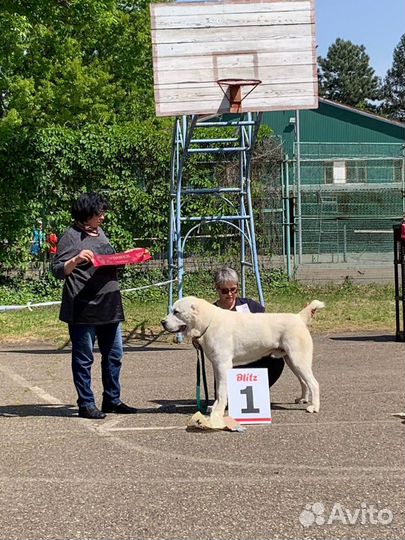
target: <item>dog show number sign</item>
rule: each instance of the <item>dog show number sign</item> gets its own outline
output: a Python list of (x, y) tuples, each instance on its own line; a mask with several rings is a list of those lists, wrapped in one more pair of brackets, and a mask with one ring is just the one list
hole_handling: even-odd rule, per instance
[(267, 369), (260, 368), (250, 369), (229, 369), (227, 376), (228, 396), (228, 407), (229, 415), (241, 424), (249, 424), (272, 423)]

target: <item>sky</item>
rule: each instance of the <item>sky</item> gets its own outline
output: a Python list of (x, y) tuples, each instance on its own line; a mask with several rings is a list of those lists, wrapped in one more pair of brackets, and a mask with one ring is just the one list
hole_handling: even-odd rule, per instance
[[(383, 78), (392, 66), (394, 48), (398, 46), (401, 37), (405, 32), (405, 0), (315, 0), (317, 44), (317, 56), (326, 57), (329, 46), (333, 44), (338, 37), (350, 41), (356, 45), (364, 45), (367, 53), (370, 58), (370, 65), (374, 68), (376, 75)], [(177, 2), (190, 1), (202, 1), (200, 0), (176, 0)]]
[(356, 45), (364, 45), (367, 53), (370, 58), (370, 64), (374, 69), (377, 76), (385, 77), (387, 70), (392, 67), (394, 49), (399, 43), (401, 37), (405, 32), (405, 0), (315, 0), (317, 44), (317, 56), (326, 57), (329, 46), (333, 44), (338, 37), (350, 41)]

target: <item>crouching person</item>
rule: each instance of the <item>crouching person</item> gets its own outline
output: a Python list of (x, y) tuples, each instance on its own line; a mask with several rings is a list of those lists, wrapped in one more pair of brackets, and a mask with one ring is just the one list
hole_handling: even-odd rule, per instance
[[(259, 313), (265, 312), (265, 308), (257, 302), (249, 298), (240, 298), (238, 295), (239, 281), (239, 277), (236, 271), (229, 267), (224, 266), (215, 272), (214, 277), (214, 284), (218, 295), (218, 299), (214, 304), (220, 308), (233, 311)], [(234, 366), (245, 369), (258, 368), (266, 368), (268, 373), (269, 387), (272, 387), (280, 377), (283, 371), (285, 363), (283, 357), (276, 357), (269, 355), (248, 364), (241, 366)]]

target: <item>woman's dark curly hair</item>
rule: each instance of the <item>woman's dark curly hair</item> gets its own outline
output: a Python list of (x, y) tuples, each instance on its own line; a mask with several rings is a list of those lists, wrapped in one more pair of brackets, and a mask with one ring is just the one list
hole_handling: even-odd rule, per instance
[(104, 196), (96, 192), (82, 193), (77, 200), (73, 202), (71, 209), (71, 214), (73, 219), (81, 223), (84, 223), (95, 216), (110, 209), (110, 205), (108, 199)]

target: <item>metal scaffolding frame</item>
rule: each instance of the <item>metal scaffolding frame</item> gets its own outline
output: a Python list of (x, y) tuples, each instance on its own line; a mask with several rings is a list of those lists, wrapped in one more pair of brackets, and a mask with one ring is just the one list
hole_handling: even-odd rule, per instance
[[(260, 303), (264, 306), (264, 300), (261, 283), (256, 244), (251, 188), (251, 165), (253, 150), (257, 137), (263, 113), (253, 113), (249, 112), (227, 120), (217, 116), (203, 118), (197, 115), (184, 115), (175, 119), (172, 142), (170, 197), (170, 221), (168, 259), (170, 276), (169, 299), (169, 310), (173, 306), (174, 285), (177, 281), (178, 298), (183, 298), (183, 291), (185, 267), (185, 252), (186, 242), (200, 225), (221, 222), (235, 229), (240, 234), (240, 260), (241, 292), (244, 297), (246, 286), (246, 270), (249, 266), (254, 273)], [(191, 188), (183, 186), (183, 174), (189, 157), (195, 153), (216, 154), (237, 154), (239, 158), (239, 178), (237, 187)], [(228, 194), (235, 194), (238, 199), (238, 211), (230, 215), (206, 216), (197, 216), (183, 215), (183, 204), (188, 197), (207, 195), (220, 196), (224, 198)], [(194, 133), (201, 128), (213, 128), (226, 130), (227, 136), (230, 127), (235, 128), (236, 135), (232, 137), (198, 138)], [(246, 258), (246, 248), (250, 249), (250, 262)]]

